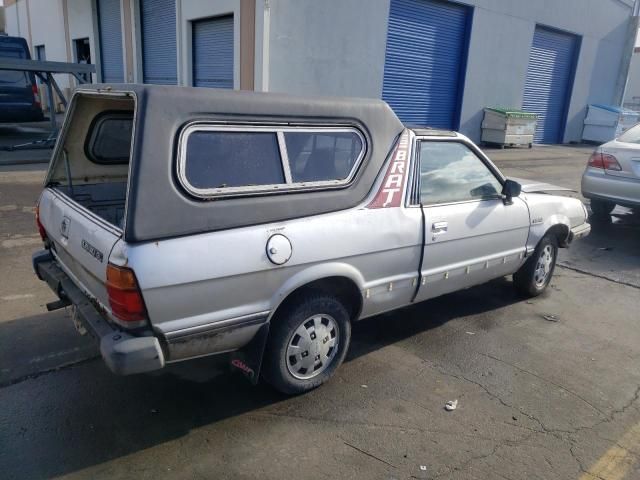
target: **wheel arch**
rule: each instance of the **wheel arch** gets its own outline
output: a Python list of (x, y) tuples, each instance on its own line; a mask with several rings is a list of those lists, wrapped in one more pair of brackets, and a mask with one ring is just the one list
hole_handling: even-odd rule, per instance
[(364, 279), (361, 273), (353, 266), (342, 263), (315, 265), (314, 267), (299, 272), (288, 280), (272, 298), (271, 303), (273, 307), (269, 318), (270, 322), (282, 307), (292, 302), (309, 291), (324, 292), (336, 297), (340, 300), (348, 311), (352, 321), (357, 319), (361, 315), (364, 300), (362, 295)]

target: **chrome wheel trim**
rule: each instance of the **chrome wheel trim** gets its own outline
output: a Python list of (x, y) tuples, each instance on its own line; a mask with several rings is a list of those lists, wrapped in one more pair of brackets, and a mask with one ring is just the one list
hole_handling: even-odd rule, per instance
[(545, 285), (549, 278), (554, 258), (554, 250), (552, 245), (546, 245), (539, 254), (534, 273), (534, 281), (537, 287), (541, 287)]
[(316, 314), (303, 321), (290, 337), (287, 346), (285, 361), (290, 374), (297, 379), (306, 380), (316, 377), (326, 370), (332, 362), (337, 352), (340, 339), (340, 333), (338, 324), (334, 318), (327, 314)]

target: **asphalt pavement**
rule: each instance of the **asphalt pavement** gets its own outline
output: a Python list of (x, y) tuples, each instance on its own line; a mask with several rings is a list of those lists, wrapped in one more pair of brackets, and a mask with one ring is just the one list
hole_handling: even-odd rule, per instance
[[(41, 245), (32, 216), (43, 175), (43, 165), (0, 166), (0, 477), (8, 479), (70, 478), (218, 478), (508, 479), (640, 479), (640, 368), (640, 316), (640, 219), (628, 209), (616, 209), (610, 222), (595, 222), (592, 235), (564, 252), (548, 293), (529, 301), (517, 297), (508, 277), (355, 324), (349, 358), (329, 383), (308, 394), (288, 399), (264, 385), (253, 387), (228, 368), (225, 356), (177, 364), (152, 374), (117, 378), (103, 365), (91, 340), (77, 334), (65, 311), (46, 312), (44, 305), (55, 297), (31, 272), (30, 254)], [(591, 148), (565, 146), (488, 152), (507, 175), (541, 180), (576, 189)], [(457, 410), (446, 412), (445, 402), (458, 399)]]

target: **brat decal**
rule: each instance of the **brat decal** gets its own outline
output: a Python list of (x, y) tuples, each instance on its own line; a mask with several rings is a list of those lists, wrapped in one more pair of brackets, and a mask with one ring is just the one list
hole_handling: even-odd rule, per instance
[(405, 130), (402, 134), (394, 151), (389, 165), (382, 183), (376, 195), (366, 208), (378, 208), (399, 207), (402, 199), (408, 168), (408, 159), (410, 139), (408, 130)]

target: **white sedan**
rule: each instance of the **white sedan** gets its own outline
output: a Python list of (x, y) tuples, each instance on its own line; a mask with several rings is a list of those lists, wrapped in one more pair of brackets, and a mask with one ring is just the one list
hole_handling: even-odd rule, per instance
[(582, 178), (581, 188), (583, 196), (590, 199), (592, 212), (596, 215), (609, 215), (617, 204), (618, 205), (634, 208), (640, 207), (640, 123), (627, 131), (617, 138), (598, 147), (591, 156)]

